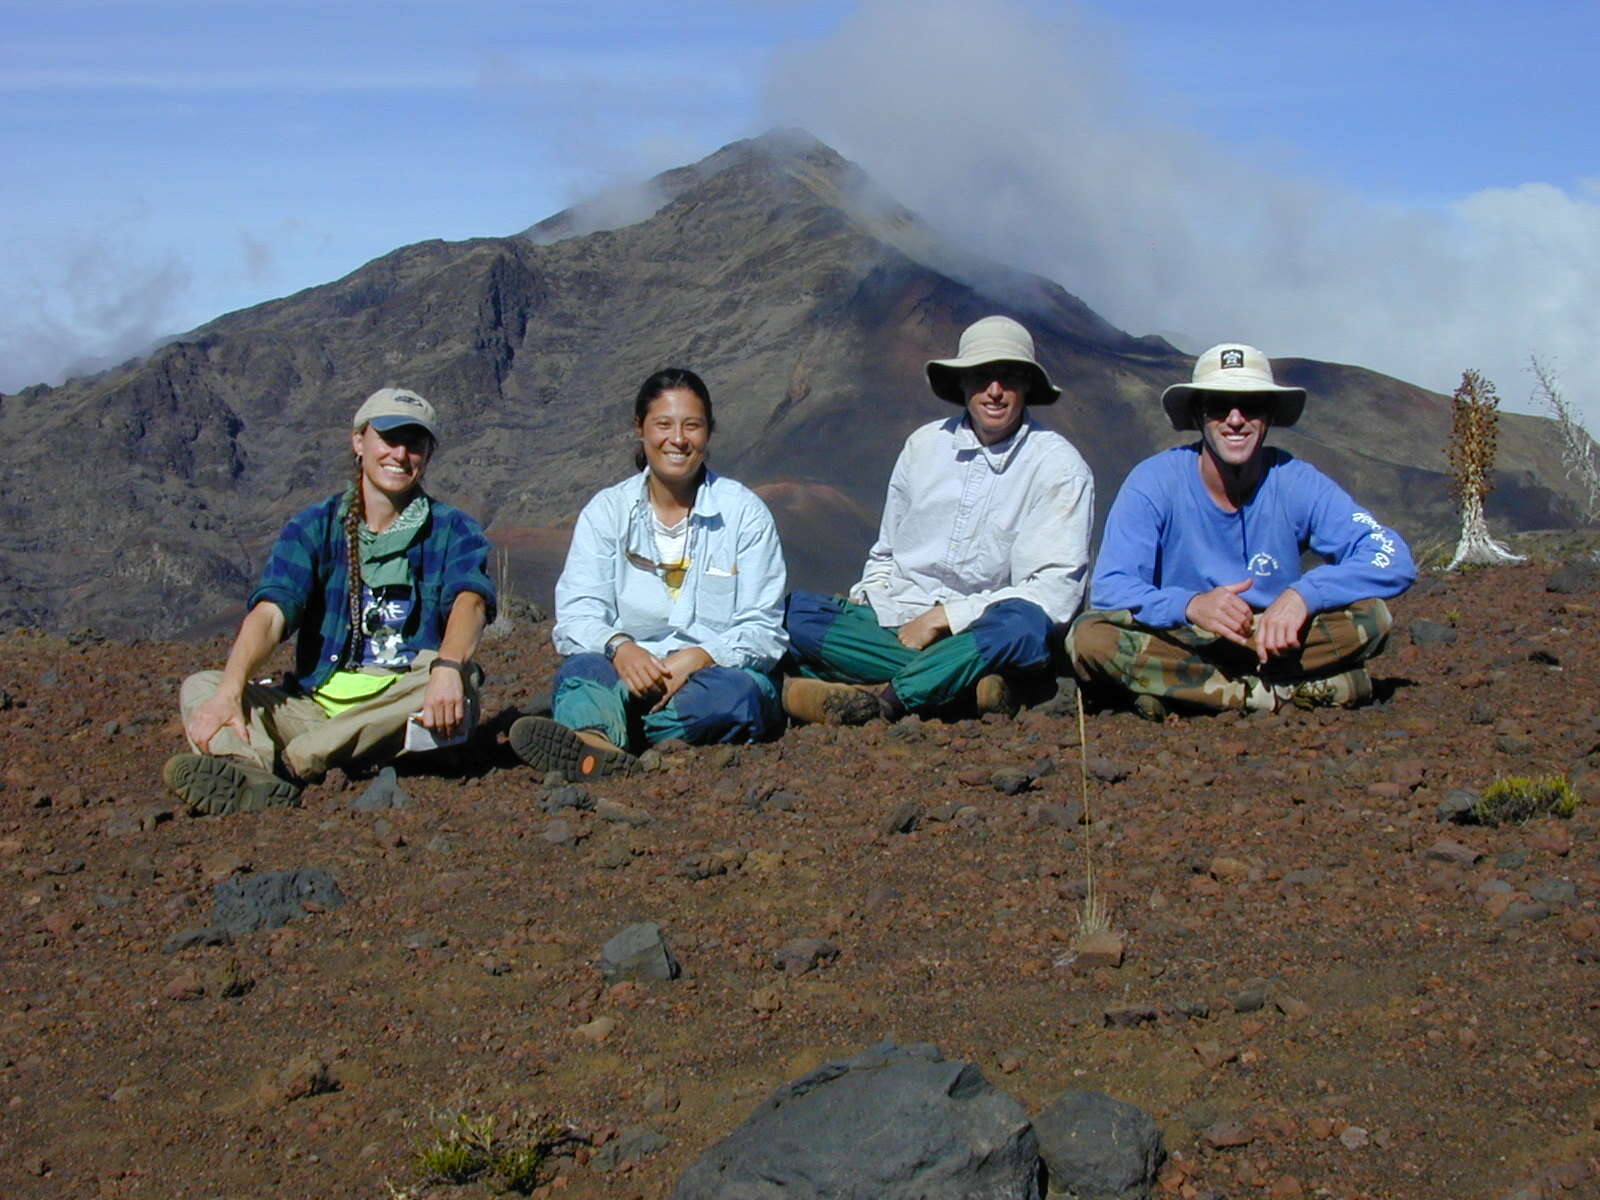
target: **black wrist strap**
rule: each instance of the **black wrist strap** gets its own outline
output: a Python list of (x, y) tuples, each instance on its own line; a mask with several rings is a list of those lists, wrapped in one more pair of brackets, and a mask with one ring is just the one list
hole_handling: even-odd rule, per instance
[(468, 668), (466, 664), (459, 661), (436, 657), (429, 665), (430, 674), (437, 667), (447, 667), (455, 670), (465, 680)]

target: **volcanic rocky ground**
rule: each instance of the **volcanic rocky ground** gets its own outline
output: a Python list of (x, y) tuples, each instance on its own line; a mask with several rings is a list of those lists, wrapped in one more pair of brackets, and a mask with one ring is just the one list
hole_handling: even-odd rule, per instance
[[(589, 788), (596, 810), (547, 812), (548, 789), (503, 750), (507, 712), (536, 704), (556, 666), (546, 624), (525, 621), (484, 650), (498, 744), (473, 775), (401, 774), (413, 806), (374, 814), (352, 807), (367, 781), (334, 774), (294, 810), (191, 820), (161, 793), (158, 768), (182, 740), (173, 709), (181, 675), (221, 661), (226, 642), (117, 644), (15, 631), (1, 635), (0, 828), (0, 1194), (7, 1197), (480, 1196), (488, 1185), (424, 1184), (412, 1154), (436, 1119), (549, 1115), (575, 1138), (545, 1171), (544, 1195), (655, 1198), (778, 1083), (886, 1038), (937, 1043), (1037, 1110), (1067, 1088), (1095, 1088), (1142, 1106), (1162, 1123), (1170, 1155), (1158, 1196), (1487, 1197), (1600, 1194), (1600, 846), (1599, 594), (1547, 592), (1548, 563), (1426, 579), (1396, 606), (1396, 638), (1376, 671), (1385, 700), (1369, 710), (1145, 723), (1125, 714), (1088, 716), (1088, 822), (1074, 820), (1083, 799), (1077, 719), (1066, 704), (999, 719), (793, 730), (770, 746), (668, 751), (658, 772)], [(330, 871), (348, 902), (221, 945), (168, 950), (173, 934), (206, 922), (218, 880), (305, 865)], [(1568, 773), (1586, 799), (1573, 818), (1490, 828), (1451, 825), (1438, 812), (1452, 791), (1527, 773)], [(606, 984), (596, 964), (607, 938), (640, 918), (659, 922), (684, 970), (675, 982)], [(1087, 969), (1068, 951), (1091, 858), (1126, 959)], [(666, 1147), (638, 1158), (608, 1151), (640, 1125), (665, 1135)], [(1420, 619), (1454, 627), (1455, 644), (1412, 642)]]

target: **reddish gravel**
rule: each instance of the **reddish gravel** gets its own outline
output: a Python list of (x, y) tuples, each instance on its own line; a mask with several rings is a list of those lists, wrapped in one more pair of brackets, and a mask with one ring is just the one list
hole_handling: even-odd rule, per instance
[[(180, 675), (222, 661), (225, 645), (75, 643), (23, 631), (0, 635), (0, 881), (0, 1145), (0, 1197), (485, 1196), (487, 1185), (422, 1187), (410, 1152), (433, 1113), (547, 1113), (571, 1122), (587, 1144), (554, 1161), (549, 1195), (664, 1197), (680, 1172), (782, 1080), (886, 1038), (934, 1041), (1037, 1109), (1067, 1088), (1096, 1087), (1153, 1113), (1172, 1153), (1159, 1196), (1501, 1198), (1537, 1181), (1552, 1195), (1600, 1195), (1600, 813), (1589, 798), (1600, 778), (1600, 596), (1547, 594), (1548, 564), (1429, 579), (1396, 605), (1397, 637), (1375, 672), (1391, 699), (1372, 710), (1145, 723), (1126, 715), (1090, 715), (1090, 826), (1055, 824), (1080, 797), (1077, 721), (1035, 712), (1007, 721), (796, 730), (767, 747), (670, 753), (663, 772), (592, 789), (654, 818), (643, 826), (564, 810), (575, 845), (548, 841), (541, 782), (503, 754), (473, 778), (403, 775), (413, 808), (381, 815), (351, 808), (364, 782), (336, 775), (307, 793), (304, 809), (189, 820), (160, 791), (159, 766), (181, 743), (173, 705)], [(331, 871), (350, 903), (223, 946), (165, 952), (170, 935), (205, 921), (218, 878), (303, 865)], [(1449, 792), (1514, 773), (1570, 773), (1586, 801), (1573, 819), (1491, 829), (1444, 824), (1436, 811)], [(686, 973), (675, 983), (606, 985), (595, 965), (604, 941), (636, 919), (659, 921)], [(489, 713), (531, 702), (555, 665), (542, 624), (489, 645)], [(1090, 848), (1125, 955), (1121, 967), (1080, 965), (1069, 953)], [(665, 1134), (667, 1149), (609, 1172), (598, 1146), (638, 1124)], [(1002, 767), (1035, 771), (1043, 758), (1060, 768), (1013, 795), (990, 782)], [(1415, 618), (1454, 624), (1456, 645), (1411, 645)], [(912, 833), (883, 832), (907, 800), (921, 815)], [(837, 957), (795, 950), (801, 936), (831, 942)]]

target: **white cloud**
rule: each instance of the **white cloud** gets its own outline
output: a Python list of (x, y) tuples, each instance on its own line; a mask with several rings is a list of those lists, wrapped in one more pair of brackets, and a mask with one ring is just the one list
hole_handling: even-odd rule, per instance
[(50, 263), (51, 279), (30, 278), (22, 289), (23, 299), (0, 318), (0, 391), (13, 392), (38, 382), (58, 384), (65, 379), (101, 370), (148, 351), (162, 338), (175, 332), (175, 315), (190, 286), (190, 270), (174, 255), (143, 257), (106, 235), (94, 235), (65, 244)]
[(1163, 122), (1135, 90), (1116, 41), (1065, 5), (1047, 15), (1014, 0), (868, 0), (827, 39), (782, 54), (774, 63), (766, 100), (772, 121), (803, 126), (857, 161), (898, 199), (972, 250), (1054, 279), (1129, 332), (1179, 330), (1191, 351), (1224, 338), (1244, 338), (1275, 354), (1356, 363), (1449, 393), (1469, 366), (1494, 378), (1508, 407), (1525, 407), (1531, 382), (1523, 369), (1530, 351), (1561, 362), (1568, 394), (1600, 431), (1600, 360), (1587, 353), (1600, 303), (1600, 187), (1586, 186), (1574, 193), (1543, 183), (1480, 191), (1439, 209), (1397, 208), (1292, 176), (1216, 135)]

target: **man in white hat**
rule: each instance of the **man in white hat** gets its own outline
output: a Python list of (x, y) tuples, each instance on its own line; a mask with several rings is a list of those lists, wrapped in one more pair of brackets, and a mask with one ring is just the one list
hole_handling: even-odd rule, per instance
[[(1287, 704), (1356, 706), (1373, 696), (1365, 661), (1383, 649), (1391, 623), (1384, 599), (1404, 592), (1416, 576), (1411, 554), (1400, 534), (1378, 522), (1316, 468), (1264, 443), (1271, 427), (1294, 425), (1304, 407), (1305, 390), (1276, 383), (1269, 360), (1256, 348), (1230, 341), (1200, 354), (1190, 383), (1168, 386), (1161, 399), (1175, 430), (1199, 430), (1201, 440), (1154, 455), (1131, 470), (1109, 512), (1091, 588), (1090, 609), (1072, 627), (1067, 646), (1076, 672), (1088, 686), (1131, 702), (1141, 714), (1158, 720), (1168, 711), (1240, 710), (1273, 711)], [(1302, 573), (1301, 556), (1309, 548), (1327, 561)]]
[(1080, 606), (1086, 577), (1093, 502), (1093, 476), (1074, 446), (1030, 417), (1028, 407), (1054, 403), (1060, 394), (1038, 362), (1028, 330), (1010, 318), (992, 315), (974, 323), (961, 336), (957, 357), (925, 364), (933, 394), (960, 410), (911, 433), (891, 475), (879, 533), (860, 580), (845, 598), (797, 590), (786, 603), (786, 627), (803, 676), (785, 682), (785, 709), (795, 719), (846, 724), (973, 703), (982, 711), (1015, 711), (1010, 677), (1047, 667), (1052, 628), (1071, 619)]

